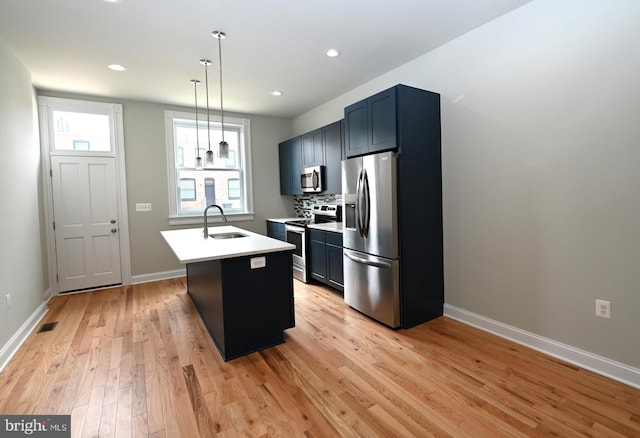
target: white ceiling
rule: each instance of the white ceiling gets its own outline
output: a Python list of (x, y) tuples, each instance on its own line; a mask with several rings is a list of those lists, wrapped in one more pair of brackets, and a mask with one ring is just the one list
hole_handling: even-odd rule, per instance
[[(193, 87), (189, 82), (193, 77), (204, 81), (204, 68), (198, 61), (205, 56), (215, 62), (209, 69), (210, 106), (213, 111), (219, 107), (217, 40), (211, 37), (211, 30), (224, 30), (229, 37), (222, 42), (224, 98), (225, 110), (253, 114), (294, 117), (427, 52), (524, 4), (530, 0), (122, 0), (118, 3), (108, 3), (102, 0), (0, 0), (0, 37), (31, 72), (35, 87), (42, 89), (193, 106)], [(343, 52), (339, 58), (330, 59), (322, 54), (329, 47)], [(119, 73), (106, 68), (111, 62), (128, 66), (128, 71)], [(200, 87), (199, 102), (204, 104), (204, 87)], [(277, 89), (285, 94), (275, 98), (270, 92)]]

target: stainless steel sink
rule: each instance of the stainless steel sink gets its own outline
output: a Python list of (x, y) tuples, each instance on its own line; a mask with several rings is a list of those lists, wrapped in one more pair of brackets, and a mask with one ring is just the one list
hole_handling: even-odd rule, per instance
[(237, 232), (226, 232), (228, 233), (209, 234), (209, 237), (216, 239), (230, 239), (244, 237), (248, 237), (246, 236), (248, 235)]

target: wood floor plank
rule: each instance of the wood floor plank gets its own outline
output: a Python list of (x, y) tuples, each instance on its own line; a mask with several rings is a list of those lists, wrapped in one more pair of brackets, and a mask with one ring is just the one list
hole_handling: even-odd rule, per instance
[(0, 375), (0, 414), (72, 414), (72, 437), (193, 437), (270, 436), (295, 437), (479, 436), (506, 437), (552, 436), (640, 436), (640, 390), (444, 317), (407, 330), (392, 330), (347, 307), (338, 293), (318, 285), (295, 282), (296, 327), (285, 331), (285, 343), (224, 363), (187, 293), (185, 278), (180, 278), (53, 298), (44, 322), (59, 321), (55, 331), (30, 335)]

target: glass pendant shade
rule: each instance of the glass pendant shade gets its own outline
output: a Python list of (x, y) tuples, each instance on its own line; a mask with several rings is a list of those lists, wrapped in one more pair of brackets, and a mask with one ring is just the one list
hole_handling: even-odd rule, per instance
[(212, 167), (214, 163), (214, 153), (210, 149), (206, 151), (205, 156), (205, 166), (210, 167)]
[(219, 144), (219, 157), (221, 158), (225, 158), (225, 159), (229, 157), (229, 146), (227, 142), (222, 140)]

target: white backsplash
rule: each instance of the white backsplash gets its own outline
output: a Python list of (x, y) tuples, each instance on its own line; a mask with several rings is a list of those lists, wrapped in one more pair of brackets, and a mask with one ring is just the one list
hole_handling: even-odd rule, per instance
[(313, 214), (312, 209), (315, 204), (333, 204), (340, 205), (342, 202), (342, 195), (318, 194), (305, 194), (303, 195), (294, 195), (294, 209), (296, 216), (301, 217), (312, 218)]

